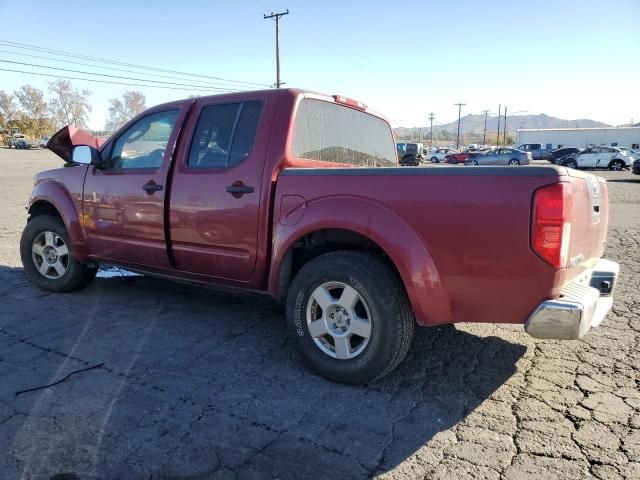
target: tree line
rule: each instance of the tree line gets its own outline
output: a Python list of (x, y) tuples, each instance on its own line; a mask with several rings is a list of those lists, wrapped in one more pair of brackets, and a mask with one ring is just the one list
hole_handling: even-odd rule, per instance
[[(48, 83), (48, 96), (43, 91), (28, 84), (23, 86), (11, 93), (0, 90), (0, 128), (8, 129), (15, 128), (26, 135), (37, 138), (50, 134), (67, 125), (86, 129), (92, 108), (89, 98), (92, 92), (86, 89), (79, 89), (73, 86), (69, 80), (60, 79)], [(104, 129), (108, 131), (114, 131), (129, 120), (146, 109), (146, 96), (140, 91), (127, 91), (119, 98), (109, 98), (108, 116)]]

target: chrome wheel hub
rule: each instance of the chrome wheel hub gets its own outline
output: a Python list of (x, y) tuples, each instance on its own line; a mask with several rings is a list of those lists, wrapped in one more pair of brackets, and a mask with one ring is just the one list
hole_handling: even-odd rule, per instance
[(349, 359), (354, 358), (362, 353), (368, 344), (372, 331), (371, 317), (368, 308), (362, 296), (352, 287), (341, 282), (327, 282), (316, 288), (311, 295), (308, 302), (306, 312), (306, 319), (309, 332), (315, 343), (322, 352), (331, 357), (339, 359)]
[(36, 268), (40, 274), (49, 279), (56, 279), (60, 278), (66, 273), (69, 263), (69, 251), (67, 246), (63, 239), (55, 232), (45, 231), (37, 235), (32, 244), (32, 260)]

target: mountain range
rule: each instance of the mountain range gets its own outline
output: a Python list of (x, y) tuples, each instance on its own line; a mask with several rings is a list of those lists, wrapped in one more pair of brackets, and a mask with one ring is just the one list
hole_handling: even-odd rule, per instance
[[(516, 115), (507, 117), (507, 133), (514, 134), (517, 129), (526, 128), (592, 128), (611, 127), (611, 125), (601, 122), (588, 119), (584, 119), (568, 120), (550, 116), (545, 114), (540, 114), (536, 115)], [(483, 114), (470, 114), (461, 117), (460, 129), (462, 133), (469, 133), (482, 134), (484, 130), (484, 124), (485, 118)], [(422, 135), (426, 135), (429, 131), (429, 126), (424, 127), (400, 127), (393, 129), (399, 137), (415, 133), (419, 130)], [(452, 133), (457, 132), (457, 120), (446, 124), (434, 125), (434, 133), (441, 131)], [(495, 132), (498, 127), (498, 119), (495, 115), (487, 118), (487, 131)], [(500, 129), (504, 129), (504, 116), (500, 121)]]

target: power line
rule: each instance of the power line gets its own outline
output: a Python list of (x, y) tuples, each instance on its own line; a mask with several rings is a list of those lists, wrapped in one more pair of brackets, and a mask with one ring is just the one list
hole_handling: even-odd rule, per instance
[(233, 83), (265, 87), (269, 86), (266, 84), (244, 81), (209, 75), (186, 72), (142, 65), (96, 57), (57, 50), (41, 47), (34, 45), (8, 41), (4, 40), (0, 40), (0, 45), (9, 46), (14, 48), (44, 52), (65, 57), (76, 58), (113, 65), (119, 65), (134, 68), (193, 77), (205, 78)]
[(229, 88), (225, 89), (214, 87), (209, 87), (205, 85), (186, 84), (174, 82), (169, 82), (165, 81), (148, 79), (133, 77), (129, 77), (84, 71), (72, 69), (68, 69), (37, 64), (0, 59), (0, 63), (7, 63), (25, 66), (48, 69), (66, 72), (85, 74), (103, 77), (126, 80), (138, 81), (162, 84), (166, 85), (181, 86), (193, 88), (199, 88), (213, 90), (229, 90)]
[[(69, 64), (73, 64), (91, 68), (108, 69), (111, 71), (118, 71), (122, 72), (148, 76), (152, 77), (173, 79), (185, 81), (185, 79), (177, 76), (157, 74), (150, 74), (133, 70), (124, 69), (111, 66), (107, 67), (69, 60), (60, 59), (46, 56), (29, 54), (22, 52), (17, 52), (0, 49), (0, 53), (5, 53), (13, 55), (18, 55), (21, 57), (26, 57), (47, 60)], [(219, 82), (211, 82), (211, 86), (229, 87), (230, 86)], [(206, 86), (210, 86), (208, 82)]]
[[(119, 85), (143, 87), (156, 88), (185, 91), (209, 91), (212, 89), (202, 88), (183, 88), (158, 85), (150, 85), (131, 83), (85, 78), (72, 76), (60, 75), (53, 73), (43, 73), (28, 71), (12, 69), (0, 68), (0, 71), (2, 71), (34, 75), (49, 77), (69, 79), (72, 80), (78, 80), (99, 83)], [(225, 92), (231, 92), (234, 91), (230, 89)]]
[(276, 55), (276, 88), (280, 88), (281, 84), (280, 77), (280, 66), (279, 43), (279, 21), (281, 17), (289, 14), (288, 8), (285, 12), (275, 13), (273, 12), (269, 15), (264, 14), (263, 17), (265, 19), (274, 19), (275, 21)]

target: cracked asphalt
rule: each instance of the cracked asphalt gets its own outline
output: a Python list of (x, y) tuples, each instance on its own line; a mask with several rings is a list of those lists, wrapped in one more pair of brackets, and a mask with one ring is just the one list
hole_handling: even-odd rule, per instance
[[(612, 214), (606, 255), (622, 264), (613, 311), (602, 325), (577, 342), (538, 341), (527, 337), (519, 326), (461, 324), (453, 328), (419, 329), (407, 360), (392, 374), (376, 384), (358, 388), (331, 383), (307, 371), (286, 339), (282, 307), (268, 298), (250, 294), (229, 294), (142, 277), (99, 277), (89, 288), (73, 294), (46, 294), (27, 283), (18, 258), (18, 239), (25, 221), (24, 207), (34, 172), (61, 164), (50, 152), (0, 150), (0, 436), (0, 479), (47, 479), (63, 473), (83, 479), (187, 478), (192, 479), (298, 478), (467, 479), (640, 479), (640, 178), (625, 172), (599, 172), (609, 180)], [(58, 381), (70, 372), (104, 363), (100, 367), (77, 374), (55, 386), (15, 396), (16, 392)]]

